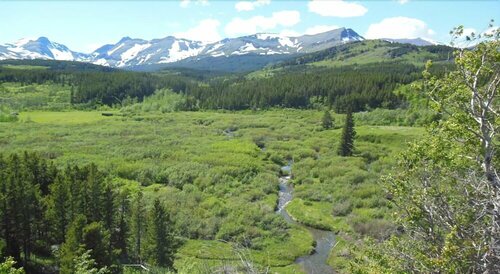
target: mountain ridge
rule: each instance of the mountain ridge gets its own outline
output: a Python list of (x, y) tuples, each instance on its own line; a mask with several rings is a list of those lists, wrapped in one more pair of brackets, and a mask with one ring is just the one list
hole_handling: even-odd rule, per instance
[[(344, 27), (312, 35), (288, 36), (271, 33), (262, 33), (232, 38), (226, 38), (212, 43), (208, 43), (170, 36), (148, 40), (138, 38), (122, 37), (117, 43), (103, 45), (89, 54), (73, 51), (64, 45), (59, 43), (50, 41), (47, 37), (40, 37), (36, 40), (22, 39), (14, 43), (0, 45), (0, 60), (11, 59), (41, 59), (77, 61), (118, 68), (133, 69), (149, 67), (170, 67), (174, 66), (210, 68), (211, 64), (217, 64), (230, 63), (229, 67), (238, 69), (237, 62), (245, 62), (249, 64), (253, 60), (256, 64), (244, 67), (249, 69), (262, 67), (272, 62), (281, 60), (298, 55), (320, 51), (334, 46), (366, 40), (353, 30)], [(413, 39), (421, 43), (425, 40)]]

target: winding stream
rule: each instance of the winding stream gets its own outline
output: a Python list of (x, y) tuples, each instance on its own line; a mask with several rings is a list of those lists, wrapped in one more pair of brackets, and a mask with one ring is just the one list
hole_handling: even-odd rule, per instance
[[(335, 236), (333, 232), (321, 230), (306, 226), (295, 221), (291, 217), (285, 209), (286, 205), (293, 199), (293, 187), (288, 183), (292, 176), (286, 175), (279, 178), (279, 198), (277, 210), (276, 212), (282, 216), (288, 223), (295, 224), (305, 227), (312, 235), (316, 245), (312, 254), (302, 256), (296, 259), (295, 263), (301, 265), (305, 272), (309, 274), (330, 273), (334, 273), (333, 269), (326, 263), (330, 252), (334, 245)], [(290, 174), (291, 168), (291, 163), (286, 166), (282, 167), (282, 169), (285, 173)]]

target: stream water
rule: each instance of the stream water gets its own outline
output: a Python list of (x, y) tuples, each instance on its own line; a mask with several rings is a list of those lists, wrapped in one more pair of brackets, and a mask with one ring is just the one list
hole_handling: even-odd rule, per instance
[[(309, 274), (334, 273), (333, 269), (326, 263), (332, 247), (333, 249), (335, 237), (333, 232), (321, 230), (306, 226), (295, 221), (291, 217), (285, 209), (286, 205), (293, 199), (293, 187), (288, 183), (292, 176), (288, 175), (285, 175), (279, 178), (279, 198), (277, 210), (276, 212), (282, 216), (288, 223), (295, 224), (305, 227), (312, 235), (315, 242), (315, 248), (312, 254), (302, 256), (296, 259), (295, 263), (301, 265), (305, 272)], [(281, 167), (285, 174), (291, 174), (291, 164)]]

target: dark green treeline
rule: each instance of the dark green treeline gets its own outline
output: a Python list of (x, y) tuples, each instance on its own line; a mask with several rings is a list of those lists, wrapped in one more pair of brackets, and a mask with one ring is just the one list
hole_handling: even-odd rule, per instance
[[(38, 271), (45, 267), (59, 268), (62, 273), (73, 273), (76, 259), (89, 251), (98, 268), (105, 268), (114, 273), (121, 272), (120, 265), (124, 263), (148, 262), (158, 266), (172, 267), (172, 258), (176, 245), (168, 212), (159, 201), (155, 201), (154, 206), (151, 210), (147, 210), (138, 198), (141, 194), (132, 194), (124, 190), (114, 189), (106, 175), (93, 164), (84, 166), (68, 165), (62, 170), (58, 169), (50, 162), (43, 159), (37, 154), (26, 152), (20, 155), (16, 154), (5, 156), (0, 155), (0, 250), (2, 257), (11, 256), (29, 272)], [(55, 265), (45, 266), (37, 265), (33, 256), (56, 258)], [(137, 222), (141, 222), (141, 227), (137, 228)], [(140, 249), (135, 245), (139, 242)]]

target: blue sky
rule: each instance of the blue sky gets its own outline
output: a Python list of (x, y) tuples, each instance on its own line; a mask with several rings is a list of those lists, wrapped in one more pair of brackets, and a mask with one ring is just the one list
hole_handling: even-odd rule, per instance
[(197, 40), (212, 41), (227, 37), (241, 36), (258, 32), (270, 32), (291, 35), (311, 34), (337, 27), (348, 27), (368, 38), (407, 38), (422, 37), (441, 42), (450, 42), (449, 32), (454, 26), (464, 25), (467, 31), (481, 32), (485, 30), (491, 18), (500, 23), (500, 1), (437, 1), (397, 0), (375, 1), (291, 1), (276, 0), (222, 1), (206, 0), (170, 1), (0, 1), (0, 44), (14, 42), (21, 38), (34, 38), (45, 36), (54, 41), (67, 45), (70, 49), (83, 52), (89, 52), (106, 43), (115, 43), (124, 36), (147, 39), (160, 38), (170, 35)]

